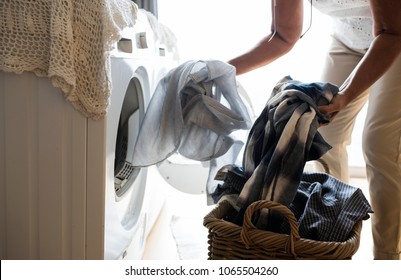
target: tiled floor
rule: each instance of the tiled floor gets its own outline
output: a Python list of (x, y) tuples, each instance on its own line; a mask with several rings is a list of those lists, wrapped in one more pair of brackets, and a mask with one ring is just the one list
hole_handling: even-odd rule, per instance
[[(180, 259), (174, 238), (171, 231), (170, 222), (173, 215), (177, 216), (190, 217), (199, 223), (203, 223), (203, 217), (213, 209), (213, 206), (207, 206), (203, 195), (190, 195), (177, 191), (167, 185), (164, 189), (166, 193), (166, 199), (165, 204), (157, 222), (149, 237), (143, 259), (150, 260), (176, 260)], [(353, 260), (373, 260), (371, 251), (372, 245), (372, 239), (370, 231), (370, 220), (366, 220), (363, 224), (361, 239), (361, 243), (358, 252), (353, 256)], [(367, 184), (365, 178), (352, 178), (350, 184), (362, 189), (366, 197), (369, 198), (367, 188)], [(207, 246), (204, 239), (198, 241), (203, 243)], [(207, 256), (203, 257), (206, 261)], [(156, 177), (158, 174), (152, 176)]]

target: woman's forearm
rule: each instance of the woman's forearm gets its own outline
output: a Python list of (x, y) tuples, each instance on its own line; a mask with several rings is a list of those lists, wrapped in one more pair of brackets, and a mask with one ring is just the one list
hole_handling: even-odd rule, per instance
[(270, 40), (270, 36), (261, 41), (256, 47), (245, 53), (227, 62), (236, 67), (237, 75), (240, 75), (253, 70), (264, 66), (272, 62), (287, 53), (292, 48), (293, 44), (290, 44), (284, 41), (276, 34)]
[(301, 35), (303, 23), (303, 0), (277, 0), (272, 2), (272, 12), (273, 18), (271, 28), (271, 34), (268, 35), (253, 48), (247, 52), (236, 57), (227, 62), (236, 67), (237, 75), (245, 73), (268, 64), (290, 51)]
[(385, 0), (370, 0), (371, 9), (373, 14), (374, 26), (373, 30), (375, 37), (367, 53), (343, 85), (340, 92), (346, 96), (346, 103), (348, 103), (372, 85), (390, 68), (392, 64), (401, 53), (401, 20), (399, 13), (401, 10), (401, 1)]

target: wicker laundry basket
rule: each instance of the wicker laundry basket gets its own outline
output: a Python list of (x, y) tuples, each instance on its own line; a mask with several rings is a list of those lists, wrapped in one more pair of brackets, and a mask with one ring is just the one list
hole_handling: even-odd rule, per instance
[[(362, 221), (359, 221), (354, 227), (348, 240), (344, 242), (326, 242), (300, 238), (296, 219), (292, 212), (286, 207), (276, 202), (262, 200), (252, 203), (247, 209), (244, 218), (243, 226), (239, 226), (226, 220), (237, 213), (228, 201), (221, 201), (209, 214), (205, 216), (203, 224), (209, 230), (208, 239), (209, 244), (208, 253), (208, 259), (245, 259), (252, 260), (277, 259), (281, 260), (292, 259), (328, 259), (332, 260), (337, 259), (351, 259), (358, 249), (360, 241), (360, 235), (362, 227)], [(291, 231), (290, 235), (277, 233), (265, 230), (257, 229), (251, 222), (252, 215), (255, 211), (264, 208), (278, 211), (288, 219), (290, 225)]]

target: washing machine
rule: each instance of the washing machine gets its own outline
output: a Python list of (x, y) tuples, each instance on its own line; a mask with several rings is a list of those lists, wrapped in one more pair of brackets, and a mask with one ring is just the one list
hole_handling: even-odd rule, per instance
[(139, 129), (151, 97), (154, 62), (152, 29), (147, 23), (147, 16), (138, 11), (136, 27), (123, 30), (122, 39), (118, 42), (111, 56), (112, 90), (112, 97), (107, 117), (106, 161), (106, 182), (105, 229), (105, 259), (123, 258), (140, 259), (142, 255), (147, 235), (163, 203), (157, 203), (154, 205), (161, 205), (159, 209), (150, 209), (148, 201), (157, 199), (157, 191), (152, 188), (157, 186), (146, 185), (147, 169), (134, 167), (132, 165), (133, 150)]
[[(112, 93), (114, 97), (111, 103), (107, 119), (109, 131), (107, 142), (107, 154), (114, 154), (114, 164), (110, 163), (105, 166), (112, 167), (107, 171), (108, 185), (114, 183), (115, 189), (109, 188), (106, 203), (106, 228), (105, 257), (112, 259), (119, 258), (138, 259), (142, 256), (146, 239), (156, 221), (164, 203), (164, 198), (161, 184), (147, 184), (148, 168), (139, 168), (132, 165), (135, 142), (148, 105), (159, 80), (169, 71), (178, 65), (177, 47), (171, 45), (175, 43), (174, 34), (165, 26), (161, 24), (153, 14), (143, 9), (138, 9), (136, 28), (129, 28), (122, 31), (122, 39), (117, 43), (111, 58), (111, 67), (113, 88)], [(170, 41), (167, 47), (166, 40)]]
[(0, 71), (0, 215), (0, 259), (141, 259), (147, 237), (163, 204), (163, 198), (158, 196), (157, 186), (147, 184), (147, 168), (134, 168), (131, 163), (136, 138), (154, 87), (155, 59), (153, 31), (145, 14), (138, 11), (135, 27), (122, 29), (120, 41), (116, 42), (110, 58), (111, 76), (111, 88), (110, 104), (106, 116), (98, 120), (87, 118), (80, 113), (65, 99), (61, 90), (53, 86), (51, 81), (28, 72), (19, 75)]

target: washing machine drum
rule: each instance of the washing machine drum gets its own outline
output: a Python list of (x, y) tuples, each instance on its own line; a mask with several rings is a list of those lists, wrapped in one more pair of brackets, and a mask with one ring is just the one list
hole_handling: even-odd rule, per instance
[(118, 128), (115, 152), (114, 175), (114, 179), (115, 189), (117, 197), (122, 196), (129, 188), (138, 176), (140, 172), (140, 168), (132, 166), (133, 151), (139, 132), (139, 128), (144, 116), (143, 106), (140, 106), (141, 103), (137, 94), (126, 94), (122, 108)]

